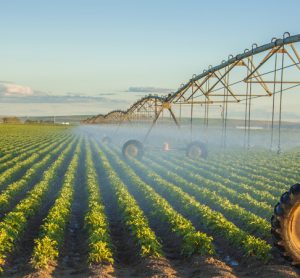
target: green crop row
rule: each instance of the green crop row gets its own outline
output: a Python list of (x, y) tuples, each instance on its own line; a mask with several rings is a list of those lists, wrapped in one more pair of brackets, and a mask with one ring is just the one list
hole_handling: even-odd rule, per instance
[(242, 228), (246, 230), (250, 233), (254, 233), (266, 238), (270, 238), (270, 231), (271, 227), (269, 222), (266, 220), (231, 202), (224, 196), (224, 192), (220, 191), (216, 192), (217, 191), (210, 190), (200, 184), (199, 185), (189, 182), (177, 174), (171, 171), (169, 171), (164, 167), (166, 162), (163, 159), (159, 166), (159, 164), (155, 163), (148, 159), (144, 161), (154, 170), (164, 178), (168, 179), (172, 183), (176, 184), (186, 192), (189, 193), (202, 202), (215, 210), (219, 211), (224, 214), (224, 216), (235, 223)]
[(298, 177), (298, 173), (297, 160), (293, 160), (293, 165), (290, 164), (291, 159), (285, 160), (285, 156), (280, 156), (279, 160), (277, 155), (276, 155), (264, 152), (252, 153), (245, 158), (238, 152), (231, 151), (230, 156), (226, 155), (226, 160), (215, 159), (210, 161), (209, 164), (213, 165), (221, 171), (229, 171), (231, 175), (235, 173), (236, 174), (235, 179), (239, 182), (244, 181), (242, 182), (248, 181), (250, 185), (258, 186), (262, 189), (274, 191), (275, 196), (276, 194), (276, 190), (286, 190), (287, 184), (291, 178), (294, 179)]
[[(21, 172), (25, 170), (32, 164), (33, 164), (42, 158), (42, 155), (44, 155), (52, 149), (57, 143), (57, 142), (52, 143), (54, 144), (49, 145), (49, 143), (46, 143), (37, 150), (33, 150), (31, 155), (29, 157), (22, 161), (17, 163), (12, 167), (3, 172), (0, 176), (0, 189), (2, 189), (10, 182), (14, 181), (17, 175)], [(60, 142), (64, 140), (62, 138)]]
[[(192, 170), (193, 174), (195, 172), (203, 177), (213, 181), (219, 182), (224, 185), (228, 188), (235, 190), (241, 194), (247, 194), (257, 201), (261, 202), (265, 202), (269, 204), (276, 202), (276, 198), (265, 188), (257, 188), (254, 183), (249, 186), (245, 180), (245, 182), (239, 181), (241, 182), (236, 182), (233, 178), (233, 174), (231, 173), (230, 179), (221, 175), (215, 167), (208, 166), (210, 162), (204, 163), (200, 161), (194, 166), (188, 158), (184, 162), (185, 166)], [(175, 164), (179, 164), (179, 160), (182, 164), (182, 159), (174, 159)]]
[[(235, 166), (231, 164), (225, 165), (220, 162), (211, 162), (206, 164), (202, 164), (203, 168), (218, 174), (222, 176), (225, 172), (227, 174), (230, 181), (236, 185), (240, 184), (246, 185), (245, 190), (251, 191), (251, 187), (252, 189), (257, 191), (256, 197), (257, 197), (263, 200), (269, 200), (270, 202), (274, 202), (274, 198), (282, 191), (283, 187), (281, 183), (278, 183), (278, 180), (276, 178), (276, 186), (272, 185), (269, 185), (270, 181), (268, 178), (247, 173), (247, 171), (242, 169), (241, 163)], [(199, 168), (199, 165), (195, 163), (195, 167)], [(266, 191), (269, 194), (265, 194)], [(264, 173), (267, 174), (267, 172)]]
[(63, 137), (70, 133), (65, 131), (60, 128), (55, 128), (35, 127), (35, 128), (28, 126), (23, 127), (19, 126), (15, 129), (11, 126), (5, 127), (1, 125), (0, 128), (0, 139), (1, 143), (0, 150), (0, 163), (3, 163), (14, 158), (36, 146), (38, 144), (42, 144), (46, 141), (52, 142), (58, 140)]
[(224, 217), (222, 213), (214, 211), (207, 206), (202, 204), (193, 197), (171, 183), (163, 179), (158, 175), (144, 166), (141, 162), (135, 160), (130, 162), (148, 179), (158, 192), (161, 192), (170, 202), (177, 203), (177, 207), (183, 211), (187, 215), (198, 217), (199, 224), (213, 233), (226, 239), (234, 246), (242, 250), (246, 256), (253, 256), (264, 261), (270, 260), (271, 254), (271, 246), (263, 240), (255, 237), (240, 229), (235, 225)]
[(7, 160), (12, 158), (20, 154), (20, 152), (25, 152), (49, 140), (50, 141), (48, 142), (57, 140), (66, 134), (62, 133), (56, 133), (49, 132), (40, 134), (40, 132), (31, 135), (24, 138), (24, 133), (22, 134), (20, 129), (19, 131), (19, 136), (16, 135), (12, 136), (7, 136), (9, 135), (11, 131), (6, 131), (8, 132), (3, 134), (5, 134), (5, 139), (7, 140), (4, 140), (4, 138), (0, 136), (1, 144), (1, 151), (4, 155), (3, 154), (0, 158), (0, 163), (2, 163)]
[[(20, 156), (20, 153), (23, 154), (35, 148), (44, 143), (45, 139), (44, 137), (42, 141), (41, 138), (37, 138), (34, 140), (30, 139), (30, 138), (26, 141), (21, 141), (21, 143), (14, 138), (13, 141), (14, 142), (16, 146), (12, 145), (11, 147), (11, 140), (8, 148), (4, 146), (2, 140), (1, 143), (2, 147), (5, 148), (5, 155), (0, 156), (0, 163), (2, 164), (10, 160), (16, 159), (15, 160), (19, 159), (15, 157)], [(56, 139), (52, 137), (45, 140), (50, 142)]]
[(174, 210), (170, 204), (137, 176), (136, 173), (113, 152), (103, 146), (104, 149), (108, 152), (114, 163), (118, 165), (123, 173), (128, 178), (128, 182), (135, 187), (135, 188), (142, 196), (141, 202), (146, 202), (150, 208), (151, 216), (156, 218), (162, 223), (168, 224), (172, 232), (182, 239), (181, 246), (181, 251), (184, 256), (189, 256), (196, 254), (206, 255), (215, 253), (214, 247), (212, 243), (212, 238), (201, 232), (197, 231), (190, 221)]
[(41, 176), (43, 171), (50, 167), (49, 164), (53, 158), (56, 158), (60, 152), (64, 149), (71, 139), (68, 140), (61, 143), (59, 142), (50, 146), (55, 147), (55, 148), (40, 161), (35, 163), (30, 169), (28, 169), (21, 179), (9, 185), (0, 195), (0, 214), (4, 211), (9, 207), (11, 202), (19, 195), (27, 190), (32, 182), (37, 178)]
[[(4, 162), (1, 163), (0, 169), (1, 175), (2, 175), (4, 171), (19, 163), (21, 163), (32, 155), (33, 155), (37, 152), (42, 150), (50, 144), (57, 141), (58, 140), (53, 140), (53, 138), (49, 139), (48, 137), (48, 139), (41, 142), (37, 142), (36, 144), (32, 144), (27, 150), (21, 150), (23, 149), (16, 151), (15, 149), (14, 152), (11, 154), (14, 154), (14, 157), (8, 161)], [(62, 138), (59, 139), (62, 140)]]
[(141, 257), (152, 256), (158, 257), (162, 255), (162, 247), (155, 234), (150, 227), (147, 219), (135, 200), (128, 191), (126, 187), (119, 177), (116, 173), (111, 166), (109, 162), (99, 147), (94, 144), (98, 155), (100, 156), (103, 169), (107, 176), (111, 187), (116, 197), (119, 211), (122, 216), (122, 220), (127, 228), (136, 244), (139, 248)]
[(93, 163), (91, 150), (89, 145), (86, 144), (86, 177), (88, 196), (88, 211), (85, 217), (85, 227), (87, 231), (88, 235), (88, 245), (89, 247), (88, 260), (90, 264), (96, 264), (104, 262), (113, 263), (114, 261), (113, 256), (111, 239), (109, 233), (109, 228), (108, 221), (105, 214), (104, 208), (100, 194), (98, 179), (94, 163)]
[(70, 216), (74, 190), (74, 185), (78, 164), (78, 159), (80, 151), (80, 143), (78, 143), (73, 157), (64, 176), (63, 184), (58, 197), (44, 220), (44, 222), (40, 229), (40, 235), (35, 241), (33, 253), (31, 260), (32, 266), (36, 269), (40, 269), (47, 268), (50, 262), (55, 262), (59, 255), (59, 251), (63, 243), (66, 226)]
[[(179, 167), (177, 163), (175, 167), (174, 165), (166, 161), (163, 163), (168, 167), (173, 167), (173, 171), (179, 174), (186, 179), (191, 182), (203, 186), (211, 191), (217, 192), (228, 199), (229, 201), (242, 207), (265, 219), (269, 219), (273, 211), (273, 207), (264, 202), (260, 202), (256, 200), (247, 193), (243, 193), (228, 187), (219, 182), (212, 179), (208, 179), (197, 173), (191, 169), (189, 167), (184, 160), (182, 160)], [(155, 159), (160, 161), (159, 157)]]
[(28, 192), (27, 196), (10, 212), (6, 215), (0, 224), (0, 273), (3, 269), (4, 264), (5, 265), (7, 257), (16, 247), (17, 242), (21, 238), (23, 233), (26, 228), (28, 223), (28, 219), (35, 215), (41, 206), (50, 188), (55, 185), (58, 180), (57, 173), (61, 166), (66, 162), (67, 156), (72, 150), (73, 144), (69, 144), (60, 156), (44, 174), (42, 180), (34, 186), (32, 190)]

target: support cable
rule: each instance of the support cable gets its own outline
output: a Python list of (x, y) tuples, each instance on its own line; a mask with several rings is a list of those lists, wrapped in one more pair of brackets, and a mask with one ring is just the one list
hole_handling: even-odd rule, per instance
[[(207, 112), (206, 119), (206, 131), (208, 128), (208, 124), (209, 110), (209, 104), (207, 101), (207, 105), (206, 114)], [(208, 79), (208, 89), (210, 86), (210, 79)]]
[(274, 132), (274, 124), (275, 106), (275, 97), (277, 76), (277, 64), (278, 54), (276, 51), (275, 58), (275, 64), (274, 79), (273, 94), (272, 109), (272, 113), (271, 130), (271, 137), (270, 150), (274, 149), (273, 148)]
[[(248, 111), (248, 103), (249, 87), (249, 82), (247, 82), (246, 87), (246, 95), (245, 112), (244, 129), (244, 149), (246, 149), (247, 145), (246, 140), (247, 142), (247, 127)], [(249, 67), (249, 60), (248, 58), (247, 65), (247, 76), (248, 76), (250, 72)]]
[[(247, 145), (248, 151), (250, 148), (250, 144), (251, 128), (251, 112), (252, 96), (252, 84), (250, 81), (249, 87), (249, 91), (248, 108), (248, 132), (247, 141)], [(253, 54), (251, 57), (251, 70), (252, 72), (253, 64)]]
[(182, 109), (182, 104), (180, 100), (180, 104), (179, 117), (179, 121), (181, 125), (181, 123)]
[[(229, 91), (227, 86), (226, 91), (225, 108), (224, 126), (224, 144), (223, 142), (224, 148), (226, 148), (227, 144), (227, 126), (228, 110), (228, 101)], [(227, 84), (229, 84), (229, 72), (227, 75)]]
[[(207, 110), (206, 112), (207, 108), (207, 99), (205, 96), (204, 107), (204, 116), (203, 125), (205, 129), (206, 124), (206, 120)], [(206, 83), (206, 93), (208, 90), (208, 82), (207, 84), (208, 80)]]
[(208, 128), (209, 116), (209, 104), (207, 101), (207, 106), (206, 113), (207, 111), (206, 120), (206, 130)]
[(194, 95), (192, 95), (191, 111), (190, 118), (190, 126), (191, 140), (193, 139), (193, 113), (194, 103), (193, 101)]
[[(224, 85), (223, 96), (223, 101), (222, 116), (222, 137), (221, 146), (224, 147), (225, 130), (225, 114), (226, 98), (226, 88)], [(225, 70), (226, 72), (226, 69)]]
[(283, 90), (283, 86), (284, 68), (284, 56), (285, 52), (284, 51), (285, 49), (283, 45), (282, 59), (281, 68), (280, 91), (280, 95), (279, 110), (279, 120), (278, 137), (278, 148), (277, 153), (280, 154), (281, 152), (281, 134), (282, 116), (282, 102)]

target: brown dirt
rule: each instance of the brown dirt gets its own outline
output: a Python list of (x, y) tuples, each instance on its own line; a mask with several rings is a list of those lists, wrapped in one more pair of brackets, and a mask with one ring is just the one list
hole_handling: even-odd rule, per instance
[[(60, 273), (64, 273), (64, 276), (68, 275), (72, 276), (77, 275), (81, 275), (88, 272), (87, 263), (87, 236), (86, 231), (84, 228), (84, 217), (86, 213), (88, 204), (87, 203), (87, 193), (85, 189), (86, 185), (85, 175), (78, 173), (85, 173), (86, 169), (84, 163), (79, 163), (79, 166), (77, 170), (76, 178), (74, 186), (74, 194), (72, 203), (70, 219), (66, 228), (65, 235), (64, 245), (63, 246), (58, 260), (56, 269), (54, 270), (53, 275), (55, 278)], [(85, 150), (82, 150), (78, 161), (85, 161)]]
[(292, 267), (285, 265), (267, 265), (242, 267), (240, 266), (235, 268), (231, 267), (216, 259), (211, 257), (206, 258), (202, 257), (195, 257), (187, 261), (177, 260), (172, 262), (172, 267), (167, 259), (157, 259), (151, 258), (145, 259), (136, 264), (130, 265), (101, 265), (91, 267), (89, 272), (79, 273), (74, 273), (72, 269), (57, 270), (54, 276), (51, 268), (47, 269), (49, 270), (32, 273), (25, 276), (20, 273), (9, 277), (43, 278), (56, 277), (71, 277), (75, 278), (84, 277), (103, 277), (107, 278), (118, 277), (122, 277), (126, 278), (133, 277), (180, 277), (189, 278), (200, 277), (204, 278), (213, 277), (225, 277), (229, 278), (238, 277), (245, 277), (267, 278), (271, 277), (286, 278), (296, 278), (300, 277), (300, 273)]
[(294, 268), (290, 266), (284, 265), (279, 265), (273, 264), (275, 265), (270, 264), (272, 265), (266, 265), (253, 267), (249, 266), (238, 271), (237, 277), (251, 277), (268, 278), (272, 277), (281, 278), (291, 277), (296, 278), (300, 277), (300, 272), (298, 271)]

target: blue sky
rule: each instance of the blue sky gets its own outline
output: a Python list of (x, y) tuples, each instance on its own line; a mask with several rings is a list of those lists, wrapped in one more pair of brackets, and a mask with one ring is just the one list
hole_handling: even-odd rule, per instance
[[(44, 1), (36, 0), (0, 0), (1, 7), (0, 26), (1, 43), (0, 48), (0, 107), (2, 115), (11, 113), (24, 115), (51, 114), (95, 114), (115, 108), (124, 108), (143, 93), (130, 92), (129, 87), (152, 87), (174, 89), (191, 77), (193, 73), (199, 73), (211, 64), (216, 65), (230, 54), (237, 54), (253, 43), (263, 44), (269, 42), (272, 37), (281, 35), (286, 31), (295, 34), (299, 33), (299, 18), (300, 2), (295, 0), (291, 1), (217, 1), (145, 1), (59, 0)], [(29, 103), (18, 98), (1, 102), (1, 87), (3, 92), (9, 88), (17, 92), (37, 92), (40, 96), (38, 103)]]

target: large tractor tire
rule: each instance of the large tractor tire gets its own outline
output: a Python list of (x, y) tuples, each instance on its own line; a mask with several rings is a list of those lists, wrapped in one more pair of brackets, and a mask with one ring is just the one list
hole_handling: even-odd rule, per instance
[(136, 140), (129, 140), (123, 145), (122, 152), (124, 157), (127, 158), (134, 158), (141, 159), (144, 154), (144, 149), (143, 145), (140, 141)]
[(282, 256), (284, 257), (295, 266), (300, 267), (300, 184), (294, 184), (288, 192), (286, 192), (281, 196), (280, 201), (274, 208), (274, 214), (271, 219), (272, 227), (272, 233), (274, 244), (279, 250)]
[(207, 158), (208, 153), (205, 144), (201, 143), (202, 142), (194, 141), (196, 142), (191, 142), (187, 147), (186, 152), (186, 156), (190, 158), (195, 160), (201, 158)]

